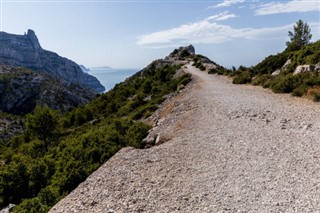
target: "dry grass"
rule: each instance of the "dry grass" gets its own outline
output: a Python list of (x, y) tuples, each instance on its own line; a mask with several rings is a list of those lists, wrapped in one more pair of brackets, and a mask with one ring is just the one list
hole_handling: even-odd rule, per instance
[(320, 86), (316, 86), (314, 87), (313, 87), (309, 89), (308, 88), (307, 97), (309, 99), (311, 99), (317, 102), (319, 102), (320, 100)]

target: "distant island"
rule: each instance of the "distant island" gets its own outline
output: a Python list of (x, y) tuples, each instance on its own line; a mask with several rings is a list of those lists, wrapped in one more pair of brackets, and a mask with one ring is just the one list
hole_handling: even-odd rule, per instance
[(109, 70), (114, 69), (112, 67), (108, 66), (102, 66), (100, 67), (92, 67), (88, 70)]

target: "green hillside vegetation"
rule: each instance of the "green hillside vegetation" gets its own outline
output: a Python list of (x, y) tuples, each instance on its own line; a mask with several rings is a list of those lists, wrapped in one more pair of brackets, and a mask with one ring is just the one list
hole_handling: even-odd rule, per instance
[(204, 56), (199, 54), (196, 54), (192, 56), (193, 66), (194, 66), (202, 71), (205, 71), (206, 69), (205, 65), (203, 64), (207, 63), (217, 66), (214, 68), (212, 68), (208, 70), (208, 74), (212, 74), (227, 75), (231, 72), (230, 71), (221, 66)]
[(151, 115), (165, 99), (165, 95), (176, 91), (192, 79), (188, 73), (174, 79), (175, 72), (182, 66), (169, 62), (155, 61), (149, 66), (128, 79), (124, 82), (116, 85), (111, 91), (101, 95), (88, 104), (63, 114), (46, 106), (37, 106), (34, 113), (26, 115), (26, 129), (24, 133), (2, 144), (0, 151), (1, 156), (0, 167), (0, 206), (5, 208), (9, 203), (18, 204), (12, 211), (17, 212), (47, 212), (52, 206), (69, 193), (88, 177), (91, 173), (97, 169), (107, 160), (123, 147), (130, 146), (141, 148), (145, 147), (142, 141), (147, 135), (150, 126), (142, 122), (142, 119)]
[(47, 105), (51, 108), (60, 110), (61, 111), (67, 111), (79, 105), (86, 104), (95, 97), (95, 93), (89, 89), (73, 83), (68, 82), (56, 76), (51, 75), (45, 72), (37, 71), (22, 67), (17, 67), (0, 64), (0, 99), (2, 100), (0, 103), (0, 110), (11, 114), (24, 115), (33, 111), (37, 104)]
[[(313, 65), (320, 64), (320, 40), (313, 43), (309, 43), (311, 36), (309, 27), (306, 29), (307, 24), (299, 20), (294, 27), (295, 33), (288, 32), (292, 42), (287, 42), (287, 48), (282, 52), (275, 55), (268, 56), (262, 61), (256, 65), (248, 68), (241, 65), (238, 70), (229, 73), (234, 76), (233, 83), (238, 84), (243, 84), (250, 83), (254, 85), (259, 85), (268, 88), (277, 93), (290, 93), (294, 96), (298, 96), (311, 95), (315, 101), (319, 101), (320, 93), (320, 76), (319, 72), (306, 72), (293, 75), (293, 73), (298, 65)], [(281, 69), (283, 66), (290, 58), (291, 63), (283, 69)], [(272, 75), (272, 73), (277, 70), (281, 70), (280, 74), (276, 75)], [(304, 30), (299, 31), (299, 26)], [(296, 38), (300, 38), (300, 40)]]

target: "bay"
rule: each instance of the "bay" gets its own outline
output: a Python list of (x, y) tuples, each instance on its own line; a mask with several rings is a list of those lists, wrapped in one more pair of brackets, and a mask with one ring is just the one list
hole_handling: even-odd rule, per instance
[(122, 69), (104, 68), (90, 68), (90, 72), (89, 70), (88, 74), (95, 76), (106, 89), (105, 92), (109, 91), (110, 90), (118, 83), (122, 82), (123, 81), (134, 74), (140, 70), (138, 69)]

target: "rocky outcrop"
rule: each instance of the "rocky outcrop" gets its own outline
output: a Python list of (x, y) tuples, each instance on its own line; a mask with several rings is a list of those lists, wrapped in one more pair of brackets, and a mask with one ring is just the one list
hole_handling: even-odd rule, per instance
[(283, 70), (287, 68), (291, 63), (291, 59), (288, 59), (284, 65), (282, 66), (281, 70)]
[(188, 45), (190, 46), (183, 47), (179, 47), (179, 48), (174, 50), (171, 54), (164, 59), (166, 60), (182, 60), (189, 56), (195, 55), (195, 47), (194, 49), (193, 45)]
[[(310, 64), (304, 64), (306, 65), (301, 65), (297, 66), (293, 74), (295, 75), (298, 74), (308, 72), (320, 71), (320, 64), (314, 64), (316, 65)], [(278, 69), (274, 71), (271, 75), (273, 76), (277, 75), (281, 73), (281, 71), (286, 70), (291, 63), (291, 59), (288, 59), (284, 65), (283, 65), (281, 69)]]
[(9, 205), (5, 208), (1, 210), (0, 209), (0, 213), (10, 213), (15, 206), (14, 204), (11, 204)]
[(0, 141), (4, 141), (9, 139), (12, 138), (12, 137), (23, 133), (23, 128), (24, 126), (22, 118), (21, 118), (18, 116), (16, 116), (8, 115), (2, 112), (0, 115)]
[(315, 67), (314, 65), (301, 65), (297, 66), (293, 74), (295, 74), (293, 75), (306, 72), (310, 72), (314, 71)]
[(96, 92), (103, 92), (105, 89), (96, 78), (82, 71), (78, 64), (66, 58), (64, 58), (53, 52), (45, 50), (42, 48), (34, 31), (30, 30), (24, 35), (17, 35), (9, 34), (4, 32), (0, 32), (0, 64), (4, 64), (13, 66), (17, 66), (30, 68), (34, 70), (46, 72), (53, 75), (58, 76), (70, 82), (79, 84), (95, 91)]
[(95, 93), (92, 90), (77, 84), (73, 83), (43, 72), (37, 72), (24, 68), (20, 68), (5, 66), (1, 65), (0, 68), (0, 110), (10, 113), (17, 114), (25, 114), (33, 111), (34, 108), (37, 104), (46, 105), (53, 109), (58, 109), (62, 111), (67, 111), (79, 105), (86, 104), (95, 97)]
[(273, 72), (270, 74), (273, 76), (279, 75), (281, 71), (282, 70), (278, 69)]
[(286, 69), (287, 69), (287, 68), (291, 63), (291, 59), (288, 59), (282, 67), (281, 69), (278, 69), (271, 73), (273, 74), (270, 75), (274, 76), (280, 74), (281, 72), (282, 71)]

